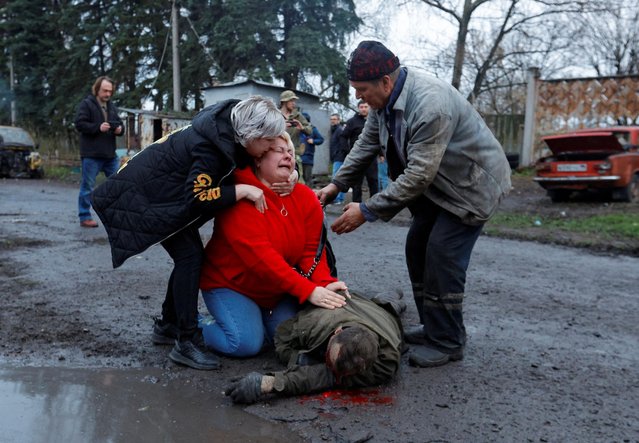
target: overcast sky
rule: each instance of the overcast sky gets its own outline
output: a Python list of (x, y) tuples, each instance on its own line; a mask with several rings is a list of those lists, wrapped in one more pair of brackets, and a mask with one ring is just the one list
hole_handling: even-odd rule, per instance
[(358, 35), (354, 37), (350, 50), (354, 49), (359, 41), (367, 39), (372, 39), (381, 41), (399, 57), (402, 64), (414, 67), (424, 67), (424, 60), (434, 57), (441, 49), (451, 45), (456, 39), (456, 28), (440, 15), (435, 14), (432, 9), (420, 4), (411, 4), (397, 8), (381, 0), (356, 0), (357, 10), (359, 16), (364, 18), (365, 23)]

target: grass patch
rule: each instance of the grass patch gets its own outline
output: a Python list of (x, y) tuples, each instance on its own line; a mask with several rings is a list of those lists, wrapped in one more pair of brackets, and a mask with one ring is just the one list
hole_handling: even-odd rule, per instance
[(529, 215), (517, 214), (501, 214), (497, 213), (487, 224), (488, 228), (497, 228), (520, 229), (537, 228), (541, 230), (554, 230), (558, 229), (566, 231), (593, 234), (601, 236), (618, 237), (625, 237), (631, 239), (639, 240), (639, 221), (636, 214), (616, 214), (598, 215), (574, 219), (568, 218), (561, 218), (539, 217)]
[(608, 235), (630, 237), (628, 238), (639, 239), (639, 221), (636, 214), (609, 214), (605, 215), (594, 216), (582, 219), (571, 219), (554, 221), (559, 224), (557, 226), (563, 229), (576, 230), (591, 233), (598, 233)]
[(533, 167), (524, 167), (513, 170), (513, 176), (526, 177), (532, 177), (535, 175), (536, 169)]
[(74, 172), (72, 167), (64, 166), (47, 166), (45, 170), (45, 177), (50, 179), (59, 180), (64, 180), (78, 174)]

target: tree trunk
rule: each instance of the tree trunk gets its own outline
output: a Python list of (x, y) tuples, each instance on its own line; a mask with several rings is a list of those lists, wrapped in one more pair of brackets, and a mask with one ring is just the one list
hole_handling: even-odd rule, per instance
[(472, 8), (472, 0), (465, 0), (464, 5), (463, 12), (460, 20), (456, 46), (452, 79), (452, 85), (458, 90), (460, 86), (465, 55), (466, 40), (468, 33), (468, 29)]

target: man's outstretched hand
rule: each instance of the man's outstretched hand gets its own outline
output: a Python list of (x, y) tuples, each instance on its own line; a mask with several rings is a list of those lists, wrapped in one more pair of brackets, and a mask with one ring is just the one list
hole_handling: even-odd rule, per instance
[(252, 372), (237, 381), (236, 381), (226, 388), (224, 392), (226, 396), (231, 396), (233, 403), (252, 404), (256, 402), (262, 394), (262, 389), (261, 387), (263, 374)]
[(319, 200), (321, 205), (324, 206), (334, 200), (334, 198), (339, 194), (339, 190), (335, 184), (330, 183), (322, 189), (314, 191)]
[(351, 232), (366, 222), (366, 220), (361, 211), (359, 203), (349, 203), (344, 208), (343, 213), (331, 226), (332, 231), (338, 234), (341, 234)]

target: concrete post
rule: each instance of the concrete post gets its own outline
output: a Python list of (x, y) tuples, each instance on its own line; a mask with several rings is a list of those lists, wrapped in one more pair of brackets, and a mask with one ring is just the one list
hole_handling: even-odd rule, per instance
[(524, 125), (524, 131), (521, 156), (520, 161), (520, 166), (530, 166), (532, 163), (532, 155), (534, 140), (536, 121), (537, 84), (537, 80), (540, 76), (540, 70), (536, 67), (530, 67), (527, 72), (527, 90)]

